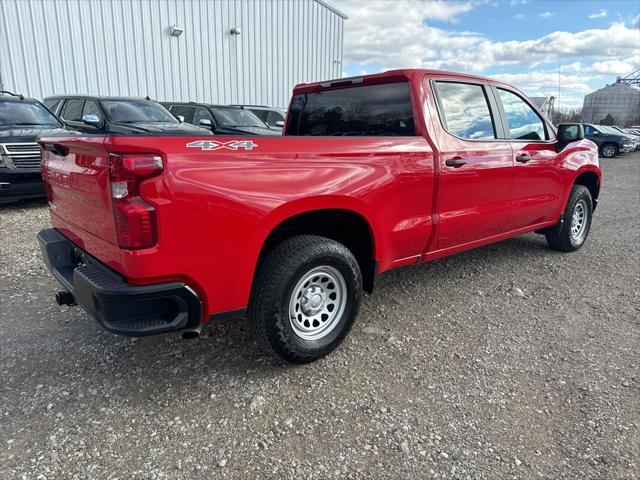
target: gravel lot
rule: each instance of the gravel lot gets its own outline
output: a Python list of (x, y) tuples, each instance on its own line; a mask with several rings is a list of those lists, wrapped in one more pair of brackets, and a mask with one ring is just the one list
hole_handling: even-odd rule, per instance
[(58, 287), (42, 265), (34, 234), (49, 224), (47, 208), (40, 202), (0, 208), (0, 348), (0, 479), (305, 478), (422, 478), (501, 479), (514, 478), (637, 479), (640, 471), (640, 157), (638, 153), (604, 161), (605, 183), (588, 242), (581, 251), (567, 255), (548, 250), (543, 237), (531, 234), (429, 264), (391, 272), (381, 278), (376, 293), (366, 299), (354, 329), (340, 350), (313, 365), (293, 367), (279, 364), (259, 351), (243, 320), (214, 324), (200, 339), (188, 341), (172, 335), (135, 340), (108, 334), (78, 308), (57, 307), (52, 297)]

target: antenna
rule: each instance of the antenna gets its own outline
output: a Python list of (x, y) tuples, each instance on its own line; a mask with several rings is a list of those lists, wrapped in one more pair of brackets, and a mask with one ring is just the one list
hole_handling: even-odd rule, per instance
[(558, 111), (559, 111), (560, 107), (560, 100), (561, 80), (561, 59), (559, 59), (558, 66), (558, 94), (556, 98)]

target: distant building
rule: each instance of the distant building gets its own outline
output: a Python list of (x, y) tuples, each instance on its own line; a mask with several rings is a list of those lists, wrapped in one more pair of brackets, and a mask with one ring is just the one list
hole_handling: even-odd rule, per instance
[(620, 81), (585, 95), (582, 112), (582, 121), (586, 123), (593, 123), (597, 124), (604, 123), (616, 125), (628, 126), (640, 123), (640, 90), (628, 85)]
[(553, 112), (554, 106), (555, 97), (551, 96), (546, 97), (531, 97), (531, 99), (545, 114), (549, 118), (551, 118)]

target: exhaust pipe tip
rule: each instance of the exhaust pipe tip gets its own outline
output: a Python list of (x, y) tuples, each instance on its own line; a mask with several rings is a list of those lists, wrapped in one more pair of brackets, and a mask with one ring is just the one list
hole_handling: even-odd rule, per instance
[(200, 336), (202, 328), (201, 326), (197, 327), (197, 328), (185, 331), (182, 334), (182, 338), (187, 340), (192, 339), (194, 339)]
[(64, 305), (71, 306), (76, 305), (76, 301), (75, 298), (72, 293), (71, 293), (67, 291), (60, 291), (55, 294), (55, 299), (58, 305)]

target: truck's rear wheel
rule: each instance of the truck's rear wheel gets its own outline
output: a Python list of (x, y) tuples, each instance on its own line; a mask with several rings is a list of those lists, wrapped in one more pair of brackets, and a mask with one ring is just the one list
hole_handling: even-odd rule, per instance
[(550, 228), (546, 233), (547, 242), (552, 249), (563, 251), (574, 251), (580, 248), (585, 242), (590, 230), (591, 221), (593, 209), (593, 201), (589, 190), (585, 186), (579, 185), (574, 185), (561, 220), (556, 226)]
[(268, 252), (258, 265), (249, 307), (249, 317), (259, 344), (269, 352), (289, 362), (306, 363), (314, 361), (333, 351), (342, 341), (350, 329), (357, 314), (361, 298), (362, 282), (359, 266), (353, 255), (344, 245), (327, 238), (310, 235), (301, 235), (287, 239)]

